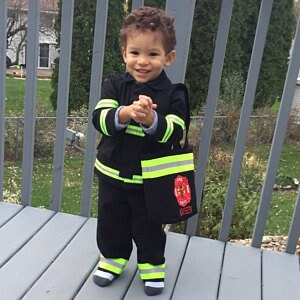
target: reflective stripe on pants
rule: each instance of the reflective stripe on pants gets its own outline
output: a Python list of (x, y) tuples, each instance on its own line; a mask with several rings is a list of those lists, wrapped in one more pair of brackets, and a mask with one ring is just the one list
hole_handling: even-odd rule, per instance
[(99, 268), (112, 272), (119, 275), (121, 274), (124, 268), (128, 262), (128, 260), (121, 258), (105, 258), (102, 254), (100, 257)]
[(158, 265), (154, 265), (147, 263), (143, 263), (145, 264), (138, 264), (139, 274), (140, 272), (140, 278), (143, 280), (164, 279), (165, 277), (165, 263), (163, 264)]

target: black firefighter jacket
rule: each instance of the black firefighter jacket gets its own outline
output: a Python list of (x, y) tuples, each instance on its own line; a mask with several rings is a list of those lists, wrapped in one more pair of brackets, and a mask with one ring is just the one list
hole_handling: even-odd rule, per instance
[[(142, 83), (136, 82), (132, 76), (128, 73), (120, 75), (112, 75), (104, 82), (101, 93), (101, 98), (96, 107), (93, 113), (93, 123), (95, 127), (102, 135), (101, 141), (98, 146), (98, 152), (95, 164), (95, 173), (103, 179), (119, 186), (126, 188), (137, 188), (142, 187), (143, 180), (141, 174), (141, 156), (146, 154), (163, 152), (170, 149), (179, 147), (179, 143), (182, 138), (185, 127), (186, 113), (187, 90), (183, 84), (172, 84), (163, 70), (158, 78), (146, 83)], [(139, 95), (145, 95), (151, 97), (152, 101), (158, 105), (156, 110), (158, 118), (157, 128), (155, 132), (150, 135), (144, 132), (141, 125), (131, 120), (127, 127), (121, 130), (117, 130), (115, 124), (115, 114), (118, 107), (130, 105), (139, 98)]]

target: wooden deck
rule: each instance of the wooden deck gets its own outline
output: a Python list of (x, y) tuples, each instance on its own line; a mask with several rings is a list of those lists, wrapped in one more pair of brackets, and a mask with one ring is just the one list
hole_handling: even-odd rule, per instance
[[(98, 251), (95, 240), (96, 219), (67, 214), (48, 210), (0, 202), (0, 283), (1, 299), (7, 300), (14, 299), (53, 299), (57, 300), (72, 299), (149, 299), (143, 292), (143, 286), (136, 271), (135, 252), (133, 255), (122, 276), (109, 287), (101, 288), (95, 285), (92, 280), (92, 274), (97, 267), (98, 257)], [(197, 237), (189, 237), (182, 234), (168, 233), (166, 252), (167, 267), (166, 276), (166, 287), (162, 295), (156, 296), (155, 299), (201, 299), (205, 300), (216, 299), (241, 300), (300, 299), (300, 281), (299, 256), (269, 251)]]

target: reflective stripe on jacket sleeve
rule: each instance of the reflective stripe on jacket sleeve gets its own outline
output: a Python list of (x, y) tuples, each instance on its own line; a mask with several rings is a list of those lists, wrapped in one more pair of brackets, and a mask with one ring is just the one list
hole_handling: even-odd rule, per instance
[[(105, 135), (109, 136), (112, 134), (109, 130), (108, 122), (109, 122), (111, 123), (115, 121), (110, 119), (108, 121), (107, 119), (108, 113), (111, 109), (115, 109), (119, 107), (119, 102), (113, 99), (107, 99), (105, 98), (100, 100), (97, 104), (95, 108), (94, 113), (97, 117), (94, 124), (97, 129), (102, 133)], [(110, 128), (112, 128), (112, 125), (110, 125)]]
[(180, 126), (182, 130), (182, 132), (185, 128), (185, 123), (183, 119), (173, 114), (170, 114), (165, 117), (166, 119), (167, 124), (165, 132), (163, 138), (158, 142), (163, 143), (164, 143), (168, 142), (174, 131), (174, 124), (176, 124)]

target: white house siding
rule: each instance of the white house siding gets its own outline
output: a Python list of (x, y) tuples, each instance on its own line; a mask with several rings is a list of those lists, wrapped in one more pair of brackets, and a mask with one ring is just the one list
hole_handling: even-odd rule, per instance
[[(51, 68), (53, 65), (55, 59), (59, 54), (56, 48), (56, 38), (54, 34), (46, 35), (43, 33), (39, 33), (39, 44), (45, 44), (49, 45), (49, 53), (48, 58), (49, 62), (47, 66), (42, 66), (41, 62), (40, 51), (40, 46), (39, 48), (39, 52), (38, 67), (41, 68)], [(7, 49), (7, 56), (13, 61), (15, 61), (16, 56), (16, 52), (14, 51), (19, 43), (20, 37), (21, 36), (15, 35), (13, 42), (13, 43), (10, 48), (11, 49)], [(19, 58), (19, 64), (25, 64), (26, 60), (25, 53), (26, 53), (26, 49), (25, 45), (24, 45)]]
[(299, 72), (299, 77), (298, 75), (297, 83), (293, 100), (292, 109), (292, 111), (293, 115), (297, 116), (297, 122), (299, 122), (300, 124), (300, 69)]
[[(55, 20), (57, 16), (58, 12), (57, 4), (57, 0), (41, 0), (40, 30), (39, 33), (39, 51), (38, 68), (48, 69), (52, 68), (55, 59), (59, 54), (56, 48), (56, 37), (54, 29)], [(27, 16), (28, 0), (8, 0), (8, 11), (14, 11), (16, 7), (21, 8), (21, 12), (19, 17), (26, 20)], [(14, 62), (16, 58), (16, 49), (18, 45), (21, 38), (20, 34), (16, 34), (13, 38), (10, 45), (7, 50), (7, 56)], [(19, 57), (19, 64), (26, 64), (26, 41), (25, 43)], [(43, 51), (43, 49), (47, 49), (47, 52)], [(44, 56), (46, 52), (47, 57)]]
[[(53, 66), (54, 60), (59, 54), (56, 48), (56, 38), (54, 33), (50, 34), (50, 35), (42, 33), (40, 33), (39, 36), (39, 41), (40, 45), (39, 52), (38, 67), (41, 68), (50, 68)], [(41, 52), (41, 48), (43, 44), (44, 44), (48, 45), (49, 49), (48, 58), (48, 62), (47, 66), (43, 65), (42, 63)]]

